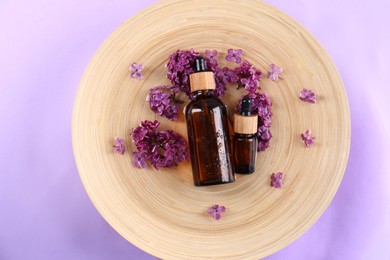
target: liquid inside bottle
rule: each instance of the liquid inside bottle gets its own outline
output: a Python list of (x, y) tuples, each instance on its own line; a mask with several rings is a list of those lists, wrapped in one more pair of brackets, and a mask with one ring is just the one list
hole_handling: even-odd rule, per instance
[(227, 111), (226, 107), (221, 100), (213, 96), (213, 90), (215, 89), (214, 74), (206, 71), (203, 58), (199, 57), (196, 59), (197, 65), (196, 72), (190, 76), (193, 99), (186, 107), (186, 112), (187, 128), (194, 182), (195, 186), (212, 185), (233, 182), (235, 179), (232, 164), (228, 119)]
[(248, 174), (253, 173), (255, 170), (257, 152), (257, 148), (258, 142), (256, 134), (251, 135), (243, 134), (235, 134), (233, 143), (234, 151), (234, 167), (235, 173)]

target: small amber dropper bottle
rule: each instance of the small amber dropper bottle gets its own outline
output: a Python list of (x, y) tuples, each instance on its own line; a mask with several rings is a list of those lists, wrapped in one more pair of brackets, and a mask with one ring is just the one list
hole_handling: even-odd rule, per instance
[(207, 71), (205, 60), (201, 57), (195, 58), (195, 72), (190, 75), (190, 86), (193, 99), (187, 106), (185, 111), (186, 117), (189, 143), (194, 183), (197, 186), (220, 184), (233, 182), (235, 179), (232, 163), (231, 150), (227, 110), (223, 102), (219, 99), (212, 95), (215, 88), (215, 81), (213, 72)]
[(241, 111), (237, 114), (234, 115), (234, 132), (235, 132), (233, 141), (234, 159), (234, 165), (235, 173), (250, 174), (254, 172), (255, 170), (257, 151), (258, 140), (257, 137), (257, 133), (258, 115), (251, 115), (251, 100), (249, 97), (245, 97), (242, 101), (241, 107)]

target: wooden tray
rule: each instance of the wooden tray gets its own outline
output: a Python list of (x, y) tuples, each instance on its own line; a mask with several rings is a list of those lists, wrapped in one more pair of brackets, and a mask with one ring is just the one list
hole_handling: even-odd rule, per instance
[[(346, 167), (350, 144), (350, 119), (347, 99), (339, 73), (327, 53), (310, 33), (286, 14), (262, 2), (251, 0), (203, 0), (191, 1), (169, 0), (154, 4), (125, 22), (105, 41), (93, 57), (81, 81), (74, 106), (72, 131), (74, 152), (81, 179), (94, 205), (111, 226), (130, 242), (143, 250), (160, 258), (171, 259), (252, 259), (264, 257), (286, 246), (300, 236), (317, 220), (327, 207), (336, 193)], [(171, 122), (152, 113), (145, 98), (149, 88), (167, 83), (165, 65), (168, 55), (176, 50), (189, 48), (197, 50), (216, 49), (223, 53), (229, 48), (240, 48), (244, 50), (243, 57), (265, 72), (271, 62), (280, 65), (284, 70), (283, 74), (284, 80), (273, 82), (267, 79), (262, 80), (262, 91), (267, 91), (273, 102), (273, 119), (271, 148), (259, 154), (256, 173), (250, 176), (238, 176), (235, 183), (220, 186), (202, 187), (193, 186), (190, 163), (184, 163), (173, 169), (156, 171), (152, 167), (140, 169), (132, 167), (130, 151), (123, 155), (113, 154), (114, 136), (125, 137), (127, 148), (134, 149), (128, 133), (144, 119), (162, 121), (161, 128), (173, 129), (186, 136), (185, 120), (181, 113), (179, 121)], [(313, 89), (318, 95), (318, 104), (313, 105), (299, 101), (299, 93), (302, 88)], [(221, 220), (215, 221), (205, 211), (214, 203), (226, 205), (227, 209)], [(140, 81), (129, 77), (128, 70), (132, 62), (144, 63), (144, 79)], [(285, 172), (285, 185), (281, 190), (270, 188), (270, 174), (279, 171)], [(308, 150), (299, 137), (308, 127), (316, 138), (316, 144)], [(231, 87), (224, 99), (231, 110), (243, 92)]]

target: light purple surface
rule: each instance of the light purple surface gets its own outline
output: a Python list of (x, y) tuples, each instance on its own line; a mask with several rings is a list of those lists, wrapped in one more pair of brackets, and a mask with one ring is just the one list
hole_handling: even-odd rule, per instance
[[(129, 243), (113, 230), (98, 213), (88, 198), (79, 178), (73, 157), (71, 142), (71, 113), (77, 86), (85, 68), (96, 49), (109, 34), (130, 16), (156, 1), (152, 0), (135, 1), (119, 0), (51, 1), (47, 0), (25, 1), (0, 0), (0, 7), (0, 175), (0, 259), (156, 259)], [(352, 124), (352, 136), (350, 157), (346, 173), (339, 190), (331, 205), (315, 225), (291, 245), (266, 259), (278, 260), (285, 259), (390, 259), (390, 125), (389, 121), (390, 101), (390, 32), (390, 1), (358, 1), (354, 0), (338, 1), (307, 0), (295, 1), (269, 0), (268, 2), (286, 12), (301, 23), (318, 38), (335, 62), (344, 81), (350, 104)]]

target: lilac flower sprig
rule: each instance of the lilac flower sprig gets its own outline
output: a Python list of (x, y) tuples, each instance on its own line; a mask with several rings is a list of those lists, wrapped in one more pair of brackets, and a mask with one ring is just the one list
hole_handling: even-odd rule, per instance
[(149, 105), (152, 111), (173, 121), (178, 119), (178, 103), (182, 103), (175, 98), (175, 93), (173, 87), (167, 86), (159, 86), (157, 87), (151, 88), (147, 96), (146, 101), (149, 102)]
[(222, 205), (221, 205), (216, 204), (212, 206), (208, 209), (207, 213), (210, 215), (213, 215), (213, 217), (215, 220), (219, 220), (221, 217), (221, 213), (222, 213), (226, 212), (226, 208)]
[(254, 115), (259, 115), (258, 122), (258, 129), (257, 133), (258, 143), (258, 151), (262, 151), (266, 150), (269, 146), (270, 139), (273, 137), (270, 131), (270, 127), (272, 122), (272, 113), (271, 111), (272, 103), (270, 99), (266, 93), (261, 93), (255, 92), (257, 93), (250, 93), (242, 97), (236, 109), (237, 111), (241, 111), (241, 104), (244, 97), (246, 96), (250, 97), (252, 105), (251, 112)]
[(177, 165), (185, 159), (189, 161), (189, 150), (188, 145), (185, 139), (177, 133), (172, 130), (157, 130), (160, 124), (156, 119), (154, 122), (146, 120), (141, 122), (140, 126), (137, 127), (132, 130), (131, 135), (134, 143), (138, 151), (133, 152), (133, 164), (135, 167), (146, 168), (146, 160), (150, 161), (151, 165), (158, 169), (161, 167), (169, 168)]
[(168, 62), (166, 66), (167, 68), (167, 77), (171, 82), (173, 86), (173, 90), (177, 93), (181, 91), (185, 92), (190, 99), (191, 96), (189, 74), (194, 73), (193, 64), (195, 59), (199, 54), (192, 49), (190, 50), (178, 50), (174, 53), (169, 56)]
[(255, 93), (259, 88), (260, 90), (259, 82), (261, 79), (262, 74), (261, 70), (257, 70), (252, 64), (247, 61), (243, 61), (238, 68), (234, 69), (235, 73), (238, 78), (238, 88), (243, 87), (249, 92), (251, 93)]

